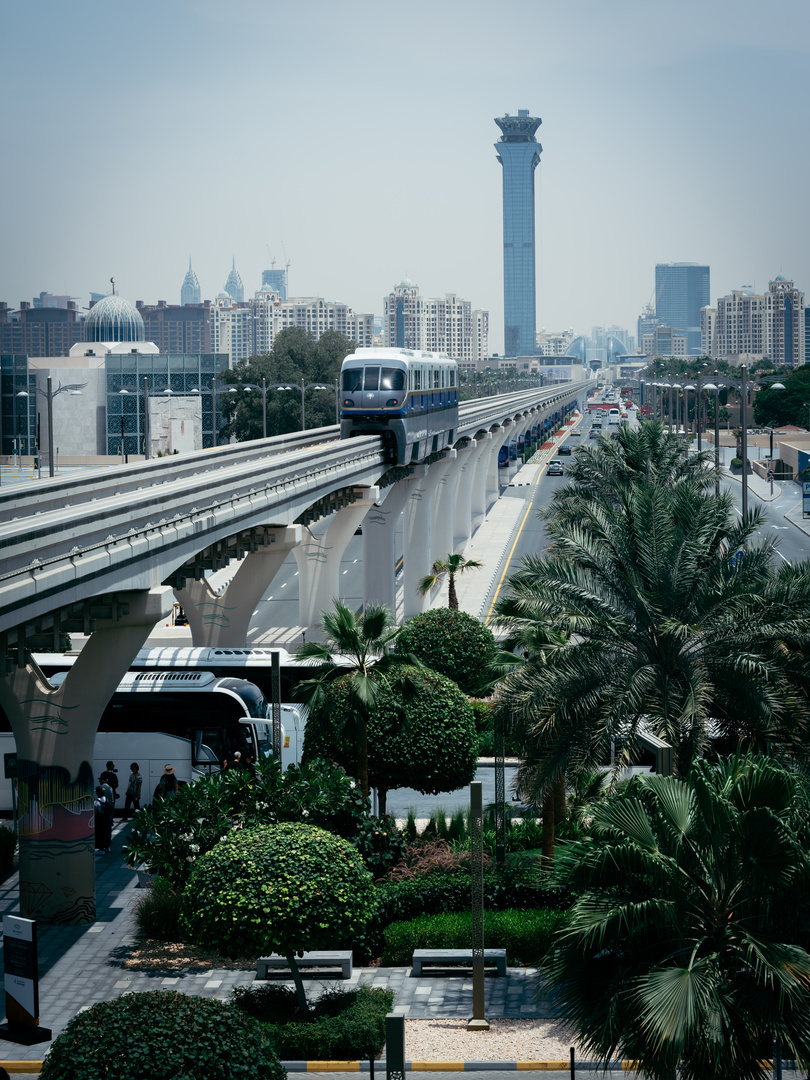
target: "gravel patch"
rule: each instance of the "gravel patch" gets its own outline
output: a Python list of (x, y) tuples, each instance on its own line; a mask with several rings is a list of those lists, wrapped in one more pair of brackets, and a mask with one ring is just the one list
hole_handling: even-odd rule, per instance
[(410, 1061), (553, 1061), (568, 1062), (573, 1036), (570, 1029), (558, 1020), (518, 1019), (492, 1019), (489, 1031), (467, 1031), (467, 1021), (454, 1019), (414, 1020), (405, 1019), (405, 1058)]

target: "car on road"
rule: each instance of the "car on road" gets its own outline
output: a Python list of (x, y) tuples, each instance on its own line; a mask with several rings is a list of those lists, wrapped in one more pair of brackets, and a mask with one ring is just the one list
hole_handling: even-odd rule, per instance
[(572, 452), (571, 447), (566, 445), (559, 446), (557, 451), (559, 456), (570, 456)]
[(564, 468), (561, 462), (557, 460), (552, 460), (549, 464), (547, 472), (549, 476), (558, 475), (564, 475)]
[(583, 434), (581, 430), (576, 430), (571, 432), (571, 437), (579, 437)]

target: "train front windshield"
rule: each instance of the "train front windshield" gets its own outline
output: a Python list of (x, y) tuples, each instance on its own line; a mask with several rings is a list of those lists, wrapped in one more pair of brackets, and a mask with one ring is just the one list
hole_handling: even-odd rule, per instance
[[(353, 368), (343, 369), (342, 388), (344, 392), (358, 392), (364, 390), (391, 390), (400, 391), (405, 389), (405, 371), (398, 368), (368, 366), (364, 368)], [(363, 377), (365, 371), (365, 381)]]

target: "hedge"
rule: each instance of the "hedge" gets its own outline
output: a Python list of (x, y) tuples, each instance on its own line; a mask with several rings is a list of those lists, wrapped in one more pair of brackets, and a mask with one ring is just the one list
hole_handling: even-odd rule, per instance
[(463, 611), (446, 608), (436, 608), (411, 617), (403, 626), (396, 643), (397, 652), (415, 655), (425, 665), (455, 681), (465, 694), (475, 694), (479, 689), (488, 663), (495, 658), (498, 649), (492, 632), (476, 618)]
[[(554, 935), (567, 921), (567, 913), (553, 910), (509, 910), (484, 912), (485, 947), (506, 948), (508, 964), (520, 966), (538, 966), (550, 948)], [(405, 922), (393, 922), (384, 931), (384, 945), (381, 962), (383, 966), (410, 966), (414, 949), (431, 948), (471, 948), (471, 912), (463, 912), (424, 916)]]
[[(377, 912), (364, 933), (342, 943), (343, 948), (353, 948), (357, 963), (365, 963), (381, 956), (384, 945), (384, 929), (393, 922), (410, 920), (423, 915), (469, 911), (471, 902), (471, 881), (469, 872), (460, 870), (452, 873), (437, 873), (418, 875), (411, 879), (383, 883), (376, 886)], [(571, 906), (571, 896), (563, 890), (543, 888), (538, 882), (537, 866), (535, 860), (518, 860), (501, 870), (490, 870), (484, 872), (484, 908), (490, 911), (512, 909), (531, 910), (539, 907), (564, 912)]]
[(263, 1031), (282, 1061), (346, 1061), (366, 1059), (378, 1055), (385, 1042), (385, 1016), (393, 1008), (394, 994), (391, 990), (364, 986), (348, 991), (341, 990), (327, 991), (311, 1008), (311, 1021), (278, 1022), (280, 1015), (295, 1016), (295, 996), (291, 988), (274, 985), (236, 988), (233, 992), (234, 1004), (262, 1023)]
[(119, 996), (78, 1013), (53, 1042), (40, 1074), (42, 1080), (163, 1080), (285, 1080), (286, 1074), (259, 1023), (229, 1003), (170, 991), (147, 991)]

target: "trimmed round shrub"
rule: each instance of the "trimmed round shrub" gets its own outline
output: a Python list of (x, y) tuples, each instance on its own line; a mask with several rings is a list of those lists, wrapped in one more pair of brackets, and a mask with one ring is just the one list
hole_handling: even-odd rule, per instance
[[(411, 677), (413, 688), (409, 694), (393, 686), (382, 690), (370, 712), (368, 723), (369, 781), (382, 792), (408, 786), (427, 795), (456, 790), (474, 779), (477, 764), (478, 744), (473, 713), (466, 697), (453, 681), (429, 669), (419, 669), (403, 665), (402, 671)], [(329, 687), (323, 708), (307, 719), (303, 758), (322, 757), (333, 760), (350, 772), (357, 769), (356, 748), (351, 740), (347, 740), (339, 722), (348, 707), (349, 677), (344, 675)]]
[(103, 1077), (107, 1080), (254, 1080), (284, 1080), (286, 1073), (269, 1041), (265, 1041), (260, 1024), (234, 1005), (171, 991), (149, 991), (124, 995), (92, 1006), (74, 1017), (54, 1041), (40, 1073), (42, 1080), (89, 1080)]
[(313, 825), (285, 823), (233, 832), (220, 841), (196, 862), (182, 896), (180, 929), (192, 941), (231, 956), (257, 956), (275, 952), (287, 956), (307, 950), (336, 948), (335, 942), (361, 933), (375, 909), (373, 880), (357, 850), (349, 842)]
[(451, 679), (467, 694), (475, 694), (479, 688), (484, 670), (498, 652), (493, 633), (477, 619), (463, 611), (446, 608), (437, 608), (414, 616), (405, 623), (397, 639), (397, 652), (414, 655), (428, 667)]

